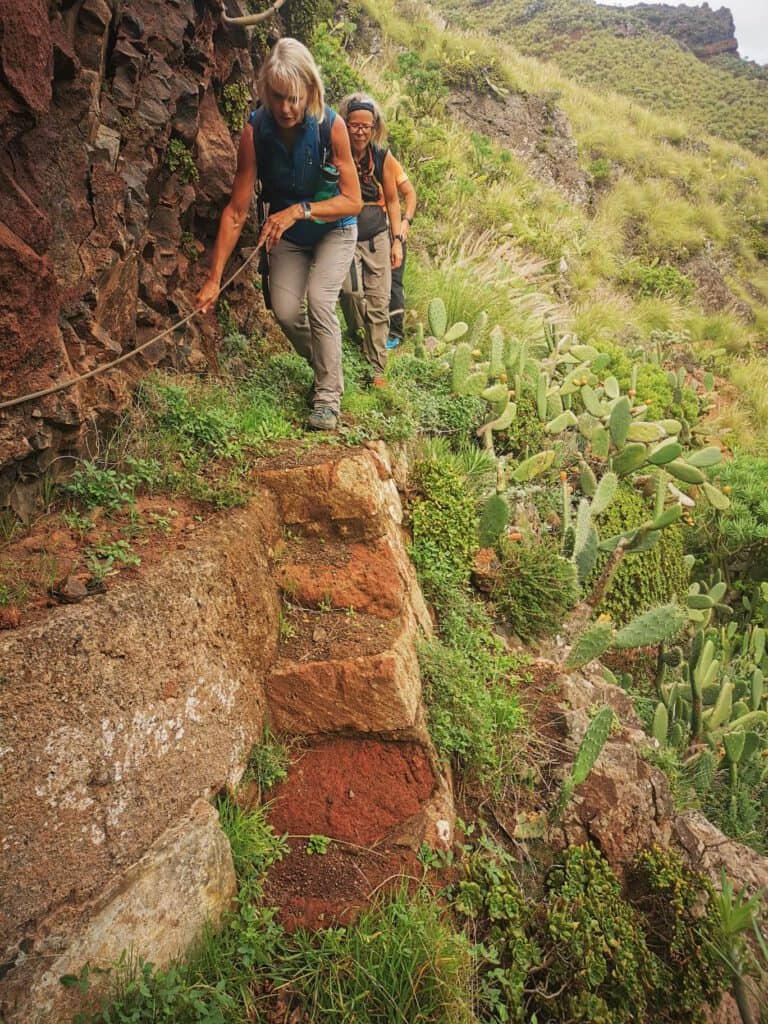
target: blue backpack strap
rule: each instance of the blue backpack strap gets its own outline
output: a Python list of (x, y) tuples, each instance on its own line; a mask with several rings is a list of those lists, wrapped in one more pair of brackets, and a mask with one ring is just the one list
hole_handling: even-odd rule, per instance
[(251, 113), (248, 118), (248, 124), (253, 128), (253, 138), (255, 154), (258, 166), (259, 160), (260, 130), (263, 118), (264, 108), (260, 103)]

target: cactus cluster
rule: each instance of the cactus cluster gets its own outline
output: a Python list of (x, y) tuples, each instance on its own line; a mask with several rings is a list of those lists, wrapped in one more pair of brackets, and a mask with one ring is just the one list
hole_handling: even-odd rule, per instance
[(696, 626), (688, 658), (681, 663), (679, 677), (665, 683), (663, 672), (659, 678), (659, 700), (653, 720), (653, 737), (661, 744), (680, 748), (691, 744), (697, 748), (692, 757), (693, 761), (716, 758), (728, 769), (732, 795), (738, 785), (740, 768), (762, 755), (766, 748), (765, 727), (768, 722), (768, 696), (765, 685), (768, 663), (765, 628), (752, 625), (740, 636), (735, 622), (715, 632), (711, 625), (714, 611), (730, 610), (723, 602), (727, 586), (721, 580), (706, 590), (697, 585), (691, 587), (687, 599), (689, 616)]
[[(727, 507), (729, 498), (706, 480), (706, 470), (722, 458), (716, 445), (689, 452), (683, 442), (691, 435), (687, 425), (675, 419), (648, 420), (648, 406), (632, 404), (637, 376), (635, 367), (629, 391), (624, 395), (615, 376), (604, 376), (611, 358), (570, 335), (559, 337), (550, 324), (545, 330), (543, 347), (507, 336), (498, 325), (489, 330), (488, 316), (481, 312), (471, 325), (461, 321), (451, 325), (443, 299), (435, 298), (429, 303), (428, 318), (432, 350), (443, 363), (454, 393), (475, 395), (487, 401), (490, 414), (476, 432), (486, 450), (495, 455), (494, 433), (507, 429), (518, 414), (516, 395), (534, 395), (536, 415), (553, 440), (567, 431), (578, 460), (579, 500), (574, 499), (568, 473), (561, 472), (562, 501), (561, 524), (563, 553), (574, 562), (581, 585), (591, 576), (601, 551), (609, 555), (587, 602), (597, 605), (624, 555), (649, 550), (659, 539), (661, 531), (690, 515), (689, 510), (701, 495), (717, 510)], [(492, 545), (507, 528), (511, 518), (508, 496), (510, 488), (526, 484), (550, 470), (558, 455), (554, 445), (507, 467), (504, 458), (499, 459), (496, 490), (480, 513), (480, 542)], [(653, 511), (642, 524), (615, 536), (600, 537), (595, 519), (611, 505), (622, 480), (627, 478), (655, 498)], [(675, 385), (683, 386), (684, 378), (675, 377)], [(696, 498), (688, 492), (696, 487)]]

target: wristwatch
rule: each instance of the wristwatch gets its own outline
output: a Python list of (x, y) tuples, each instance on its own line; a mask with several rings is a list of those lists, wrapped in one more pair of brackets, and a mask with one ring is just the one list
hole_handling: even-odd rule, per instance
[(402, 221), (408, 223), (410, 227), (413, 223), (412, 219), (404, 215), (401, 219)]
[(303, 201), (299, 204), (301, 209), (303, 218), (304, 220), (308, 220), (312, 217), (310, 203), (306, 201)]
[(393, 236), (393, 240), (399, 240), (403, 244), (405, 240), (402, 234), (397, 234)]

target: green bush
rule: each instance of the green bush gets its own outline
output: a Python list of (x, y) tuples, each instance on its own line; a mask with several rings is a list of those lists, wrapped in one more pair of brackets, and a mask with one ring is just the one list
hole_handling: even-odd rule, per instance
[(244, 127), (246, 114), (251, 100), (251, 91), (245, 82), (235, 82), (224, 86), (222, 93), (222, 111), (225, 119), (230, 129), (233, 133), (239, 132)]
[(519, 727), (522, 718), (516, 693), (518, 662), (504, 653), (498, 640), (492, 635), (489, 622), (478, 605), (468, 600), (462, 609), (457, 607), (445, 616), (442, 626), (443, 640), (434, 639), (418, 649), (430, 735), (442, 760), (450, 762), (472, 781), (495, 784), (503, 780), (514, 731)]
[(700, 556), (703, 560), (711, 561), (729, 577), (741, 571), (758, 579), (765, 579), (768, 574), (768, 490), (765, 485), (768, 478), (768, 459), (745, 454), (737, 454), (732, 460), (724, 461), (710, 471), (713, 482), (721, 488), (729, 489), (730, 508), (722, 512), (707, 511), (702, 522), (702, 528), (697, 539)]
[[(652, 923), (648, 943), (650, 949), (664, 964), (671, 978), (670, 987), (657, 993), (654, 1021), (697, 1022), (704, 1019), (701, 1010), (703, 1004), (716, 1005), (726, 984), (724, 966), (716, 945), (718, 930), (717, 916), (713, 909), (711, 885), (703, 874), (688, 869), (676, 853), (655, 846), (639, 853), (630, 882), (630, 897), (633, 903)], [(675, 994), (673, 1003), (669, 998), (671, 991)]]
[(328, 21), (324, 21), (313, 30), (310, 48), (321, 71), (327, 99), (331, 105), (337, 105), (345, 95), (360, 90), (364, 84), (361, 78), (351, 67), (343, 45), (345, 33), (354, 31), (355, 26), (351, 23), (343, 23), (335, 25)]
[(515, 398), (517, 409), (516, 415), (511, 424), (506, 430), (494, 433), (494, 446), (500, 454), (510, 454), (519, 459), (527, 458), (547, 446), (543, 443), (545, 438), (544, 425), (538, 417), (535, 398), (528, 389)]
[(694, 285), (692, 281), (673, 266), (654, 260), (648, 265), (638, 260), (630, 260), (625, 265), (619, 278), (621, 282), (627, 285), (641, 295), (687, 298), (693, 290)]
[(491, 596), (498, 613), (522, 641), (527, 642), (545, 635), (553, 635), (562, 624), (568, 612), (579, 600), (579, 590), (575, 566), (561, 555), (550, 539), (539, 539), (525, 533), (520, 541), (503, 540), (500, 547), (501, 567), (499, 577), (493, 586)]
[(666, 992), (668, 978), (661, 964), (650, 952), (641, 917), (623, 900), (619, 883), (606, 861), (593, 846), (572, 847), (549, 876), (546, 902), (547, 938), (558, 953), (543, 980), (544, 992), (535, 1000), (537, 1012), (554, 1013), (554, 1019), (596, 1022), (601, 1020), (616, 1024), (633, 1024), (637, 1021), (659, 1021), (649, 1011), (661, 992)]
[(530, 881), (518, 882), (519, 866), (511, 855), (484, 835), (470, 847), (466, 847), (458, 881), (448, 890), (454, 908), (475, 942), (476, 974), (473, 985), (478, 1018), (500, 1024), (529, 1024), (532, 1020), (594, 1024), (701, 1024), (704, 1005), (716, 1006), (725, 987), (723, 969), (718, 961), (716, 921), (708, 903), (712, 888), (703, 877), (688, 870), (675, 854), (655, 849), (643, 853), (630, 870), (631, 884), (626, 897), (615, 875), (599, 851), (591, 845), (570, 847), (549, 871), (544, 892), (530, 889)]
[(413, 539), (412, 544), (412, 557), (426, 595), (439, 609), (451, 600), (451, 591), (464, 589), (468, 585), (476, 543), (476, 516), (474, 502), (462, 478), (448, 459), (429, 458), (415, 463), (413, 470), (413, 483), (420, 496), (414, 500), (411, 509)]
[(452, 392), (450, 377), (441, 369), (438, 361), (433, 359), (421, 359), (404, 353), (393, 363), (388, 375), (389, 382), (407, 399), (413, 410), (414, 417), (425, 434), (438, 433), (442, 436), (453, 437), (463, 440), (481, 424), (487, 405), (481, 398), (465, 395), (457, 395)]
[(199, 172), (194, 162), (193, 156), (187, 145), (180, 139), (176, 138), (170, 140), (166, 149), (165, 164), (170, 173), (177, 174), (183, 183), (190, 183), (199, 180)]
[[(683, 527), (676, 525), (659, 532), (659, 541), (649, 551), (626, 555), (620, 564), (597, 611), (609, 615), (616, 624), (624, 625), (638, 613), (658, 604), (663, 604), (686, 593), (689, 579), (689, 569), (685, 560)], [(652, 517), (652, 512), (642, 495), (625, 482), (619, 488), (615, 498), (607, 510), (596, 518), (600, 538), (606, 539), (638, 526)], [(585, 586), (585, 591), (590, 592), (598, 578), (609, 556), (602, 552)]]

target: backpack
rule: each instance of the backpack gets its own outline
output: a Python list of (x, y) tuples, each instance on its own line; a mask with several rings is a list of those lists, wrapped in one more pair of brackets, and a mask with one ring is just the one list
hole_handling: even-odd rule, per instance
[[(322, 168), (331, 161), (332, 153), (331, 133), (332, 125), (331, 109), (325, 106), (323, 120), (317, 125), (318, 131), (318, 151), (305, 163), (311, 166), (315, 163), (315, 154), (317, 157), (317, 179), (309, 190), (307, 197), (310, 201), (312, 196), (321, 185)], [(264, 141), (262, 129), (262, 122), (265, 107), (259, 103), (248, 119), (253, 129), (253, 140), (257, 166), (261, 169), (269, 167), (268, 155), (264, 147)], [(266, 182), (261, 178), (259, 193), (261, 202), (268, 204), (275, 200)]]
[(388, 222), (385, 208), (382, 204), (383, 194), (383, 168), (388, 152), (388, 148), (382, 148), (372, 145), (368, 148), (372, 156), (372, 166), (365, 175), (361, 175), (358, 168), (358, 174), (364, 206), (357, 218), (358, 228), (358, 241), (368, 241), (387, 229)]

